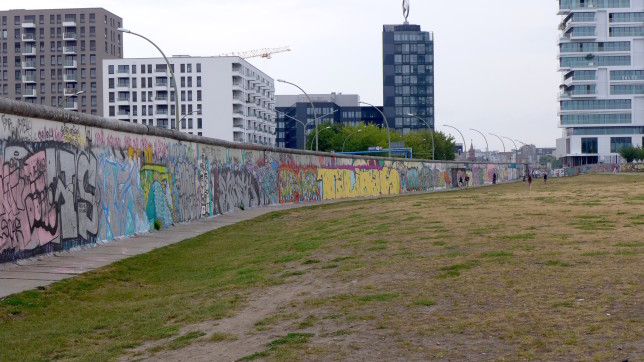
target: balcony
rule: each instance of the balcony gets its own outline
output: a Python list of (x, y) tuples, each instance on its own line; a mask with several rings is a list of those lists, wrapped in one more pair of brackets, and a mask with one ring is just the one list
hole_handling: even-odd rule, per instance
[(36, 62), (34, 61), (25, 61), (23, 62), (22, 63), (22, 69), (35, 69), (36, 67)]
[(25, 89), (22, 94), (24, 98), (25, 97), (35, 97), (37, 96), (37, 92), (36, 89)]
[(234, 136), (234, 142), (244, 143), (245, 141), (245, 136), (244, 132), (239, 131), (235, 131), (233, 132)]
[(63, 54), (74, 55), (76, 54), (77, 48), (76, 46), (66, 46), (64, 47), (63, 48)]
[(77, 75), (75, 74), (64, 74), (63, 77), (64, 82), (76, 82), (77, 80)]
[(35, 34), (27, 33), (26, 34), (22, 34), (21, 39), (22, 37), (22, 41), (35, 41), (36, 39)]
[(35, 83), (36, 81), (35, 76), (33, 75), (23, 75), (22, 78), (22, 82), (25, 83)]
[(72, 96), (76, 94), (77, 90), (74, 88), (65, 88), (64, 91), (64, 95), (67, 96)]
[(119, 96), (118, 98), (117, 96), (117, 101), (120, 102), (129, 102), (130, 100), (129, 96)]
[(24, 47), (22, 50), (22, 55), (27, 56), (35, 56), (36, 54), (36, 47)]
[(168, 110), (166, 109), (157, 109), (156, 112), (157, 115), (168, 115)]
[(65, 27), (76, 27), (77, 25), (76, 21), (74, 20), (66, 20), (61, 24)]
[(129, 110), (119, 110), (117, 113), (118, 116), (129, 116), (130, 112)]
[(155, 84), (155, 87), (168, 87), (169, 82), (161, 82), (157, 81)]
[(78, 110), (78, 102), (67, 100), (69, 101), (65, 101), (63, 105), (63, 108), (67, 110)]
[(77, 61), (75, 60), (66, 60), (64, 64), (64, 68), (77, 68)]
[(21, 24), (22, 28), (35, 28), (36, 26), (35, 22), (31, 20), (27, 21), (26, 21)]
[(67, 32), (63, 33), (63, 40), (69, 40), (67, 41), (77, 40), (77, 34), (74, 32)]

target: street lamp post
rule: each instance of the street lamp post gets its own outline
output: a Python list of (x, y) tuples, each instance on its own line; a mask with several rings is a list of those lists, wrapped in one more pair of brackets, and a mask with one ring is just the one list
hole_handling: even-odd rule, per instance
[[(183, 121), (186, 117), (192, 114), (201, 112), (201, 110), (200, 108), (193, 111), (187, 113), (183, 115), (179, 121), (179, 123)], [(179, 124), (177, 124), (176, 127), (177, 130), (179, 130)]]
[(434, 133), (429, 124), (422, 118), (421, 117), (411, 113), (409, 113), (406, 115), (414, 117), (425, 123), (425, 124), (430, 132), (432, 143), (432, 160), (435, 160), (435, 155), (434, 157), (435, 152), (434, 137), (433, 133)]
[(295, 84), (281, 79), (277, 79), (278, 82), (284, 83), (292, 85), (296, 87), (306, 96), (309, 101), (311, 105), (314, 118), (315, 122), (315, 133), (316, 147), (316, 151), (319, 151), (318, 132), (318, 119), (316, 113), (314, 104), (312, 100), (308, 94), (299, 86)]
[[(314, 138), (311, 142), (310, 149), (312, 149), (314, 139), (315, 141), (316, 139), (315, 140)], [(329, 129), (332, 127), (328, 126), (322, 129), (323, 130)]]
[(311, 121), (305, 123), (283, 112), (279, 111), (278, 112), (282, 114), (282, 115), (302, 124), (303, 128), (303, 147), (306, 151), (306, 127)]
[(363, 104), (365, 104), (370, 106), (377, 110), (382, 116), (385, 123), (387, 127), (388, 145), (388, 157), (391, 158), (391, 149), (390, 130), (389, 125), (386, 117), (382, 111), (372, 104), (365, 102), (361, 101), (358, 103)]
[[(282, 115), (291, 119), (303, 125), (303, 146), (306, 151), (306, 127), (307, 127), (309, 123), (314, 122), (313, 120), (305, 123), (283, 112), (279, 111), (276, 112), (278, 112), (282, 114)], [(318, 119), (321, 120), (328, 116), (338, 112), (338, 110), (334, 110), (330, 112), (319, 117)]]
[(515, 148), (515, 163), (518, 163), (518, 148), (515, 142), (510, 138), (503, 136), (503, 138), (505, 138), (509, 140), (514, 144)]
[(86, 93), (84, 92), (86, 91), (82, 90), (77, 92), (76, 93), (64, 96), (63, 100), (57, 105), (57, 108), (61, 108), (61, 107), (65, 102), (68, 98), (75, 97), (76, 97), (81, 94)]
[(163, 52), (156, 44), (146, 37), (137, 33), (131, 31), (127, 29), (121, 28), (116, 29), (123, 33), (127, 33), (143, 38), (151, 44), (160, 52), (164, 59), (169, 69), (174, 87), (175, 95), (175, 119), (178, 129), (180, 120), (179, 117), (180, 112), (179, 105), (179, 95), (177, 87), (177, 83), (174, 74), (172, 66), (166, 56)]
[[(520, 143), (525, 147), (529, 148), (531, 152), (531, 147), (525, 143), (519, 140), (515, 140)], [(536, 157), (536, 149), (535, 151), (535, 159)], [(533, 164), (536, 161), (532, 161)]]
[(350, 136), (354, 134), (362, 131), (362, 129), (359, 129), (349, 134), (345, 139), (343, 143), (342, 150), (343, 153), (344, 151), (344, 147), (346, 143), (346, 142), (349, 138)]
[(447, 127), (448, 127), (456, 130), (461, 136), (463, 140), (463, 154), (467, 153), (466, 152), (466, 144), (465, 139), (462, 133), (455, 127), (445, 124), (442, 126)]
[(500, 136), (497, 135), (493, 133), (489, 133), (489, 134), (494, 136), (498, 138), (502, 143), (503, 147), (503, 151), (505, 154), (506, 150), (506, 149), (503, 141)]
[(489, 146), (486, 138), (483, 133), (475, 129), (471, 128), (469, 129), (476, 132), (478, 132), (483, 137), (486, 143), (486, 161), (489, 161)]

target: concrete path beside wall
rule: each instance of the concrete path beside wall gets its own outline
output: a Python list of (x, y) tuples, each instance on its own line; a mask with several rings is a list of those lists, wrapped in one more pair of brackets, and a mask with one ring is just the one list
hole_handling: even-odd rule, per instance
[(286, 204), (248, 209), (216, 216), (187, 223), (182, 223), (163, 230), (107, 242), (103, 242), (91, 247), (87, 247), (40, 256), (29, 259), (22, 259), (12, 263), (0, 264), (0, 299), (12, 294), (48, 285), (61, 280), (94, 270), (120, 260), (194, 237), (218, 228), (254, 218), (271, 212), (318, 204), (314, 202), (296, 204)]

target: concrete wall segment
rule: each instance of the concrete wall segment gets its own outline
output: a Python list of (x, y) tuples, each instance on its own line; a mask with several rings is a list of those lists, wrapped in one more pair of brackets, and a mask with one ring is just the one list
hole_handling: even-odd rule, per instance
[(392, 195), (457, 187), (456, 177), (467, 172), (471, 185), (490, 184), (492, 171), (498, 172), (500, 181), (511, 181), (523, 173), (523, 165), (492, 164), (391, 159), (274, 148), (235, 143), (190, 135), (165, 129), (113, 120), (0, 98), (0, 255), (0, 263), (127, 236), (148, 231), (157, 219), (167, 226), (236, 210), (242, 207), (259, 207), (278, 204), (370, 196)]

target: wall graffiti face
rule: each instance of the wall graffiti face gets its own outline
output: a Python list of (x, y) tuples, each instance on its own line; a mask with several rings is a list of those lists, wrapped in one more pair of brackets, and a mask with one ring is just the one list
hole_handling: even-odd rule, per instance
[(454, 179), (467, 172), (473, 185), (491, 183), (493, 170), (504, 180), (514, 180), (524, 170), (509, 169), (507, 165), (483, 165), (471, 167), (462, 163), (443, 163), (373, 159), (294, 154), (287, 152), (245, 150), (217, 144), (199, 144), (143, 134), (132, 134), (76, 124), (2, 114), (0, 134), (0, 262), (4, 262), (148, 231), (158, 219), (165, 226), (232, 211), (240, 208), (368, 196), (394, 195), (414, 191), (426, 191), (456, 187)]

